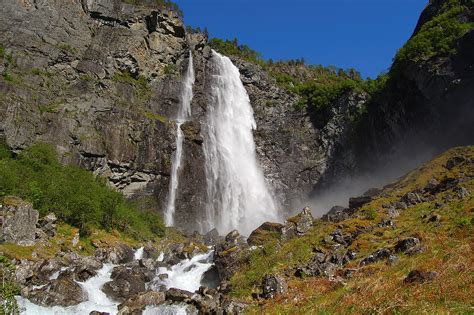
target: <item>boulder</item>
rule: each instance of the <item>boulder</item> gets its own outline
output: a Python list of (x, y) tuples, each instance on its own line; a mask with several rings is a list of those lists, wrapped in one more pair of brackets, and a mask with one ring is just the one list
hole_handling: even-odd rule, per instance
[(204, 244), (208, 246), (213, 246), (222, 241), (223, 239), (219, 234), (219, 232), (214, 228), (205, 234), (203, 238)]
[(401, 198), (401, 201), (407, 204), (408, 205), (415, 205), (422, 202), (422, 200), (418, 193), (414, 192), (409, 192), (411, 193), (408, 193)]
[(411, 238), (406, 238), (398, 241), (395, 246), (395, 248), (394, 246), (395, 252), (407, 252), (412, 249), (420, 246), (420, 241), (419, 239), (414, 237), (409, 237)]
[(438, 274), (436, 272), (428, 271), (412, 270), (407, 276), (404, 280), (404, 283), (408, 284), (411, 283), (421, 283), (434, 280)]
[(55, 214), (53, 213), (49, 213), (49, 214), (41, 218), (38, 222), (37, 227), (39, 228), (50, 237), (54, 237), (56, 234), (56, 224), (57, 218)]
[(27, 292), (25, 298), (27, 298), (33, 303), (44, 306), (54, 306), (56, 305), (65, 307), (79, 304), (87, 299), (86, 295), (79, 284), (75, 282), (71, 273), (63, 272), (57, 279), (53, 280), (43, 287), (36, 289)]
[(108, 282), (103, 285), (102, 291), (108, 296), (117, 301), (123, 301), (135, 295), (140, 293), (145, 292), (145, 276), (141, 273), (123, 266), (118, 266), (113, 269), (111, 277), (113, 280)]
[(373, 199), (373, 197), (371, 196), (366, 195), (362, 196), (356, 197), (351, 197), (349, 200), (349, 208), (355, 210), (360, 208), (364, 205), (372, 201)]
[(376, 251), (362, 260), (360, 263), (361, 266), (371, 264), (384, 259), (388, 259), (391, 255), (391, 251), (390, 250), (386, 248), (383, 248)]
[(124, 315), (141, 314), (145, 307), (149, 305), (154, 306), (161, 304), (165, 301), (165, 292), (148, 291), (136, 295), (132, 297), (121, 303), (118, 307), (119, 312), (117, 313), (120, 315)]
[(100, 261), (93, 257), (86, 257), (81, 259), (76, 267), (75, 266), (74, 273), (74, 277), (76, 281), (84, 282), (85, 281), (92, 277), (97, 275), (97, 270), (101, 268), (102, 268), (103, 264)]
[(463, 156), (456, 156), (447, 160), (445, 167), (449, 170), (450, 170), (455, 167), (467, 161), (467, 159)]
[(272, 275), (266, 275), (263, 280), (262, 283), (262, 297), (267, 299), (272, 298), (273, 298), (284, 295), (288, 292), (288, 286), (284, 279), (280, 276), (271, 274)]
[(1, 221), (0, 230), (0, 235), (3, 240), (7, 242), (11, 242), (23, 246), (30, 246), (35, 243), (36, 227), (39, 215), (38, 211), (34, 210), (32, 204), (24, 201), (22, 199), (15, 197), (9, 196), (4, 198), (0, 206), (0, 217)]
[(243, 251), (249, 247), (238, 231), (234, 230), (229, 233), (225, 238), (224, 242), (222, 242), (216, 245), (215, 250), (214, 262), (218, 272), (219, 278), (222, 280), (228, 280), (236, 271), (245, 260), (245, 251)]
[(304, 235), (309, 231), (313, 224), (314, 219), (309, 208), (305, 207), (300, 213), (295, 216), (291, 217), (286, 220), (284, 225), (282, 228), (282, 238), (286, 240), (291, 238), (295, 236), (300, 236)]
[(337, 266), (337, 265), (331, 262), (332, 254), (328, 254), (321, 252), (317, 252), (308, 264), (297, 268), (295, 275), (299, 277), (312, 276), (310, 277), (319, 276), (324, 276), (329, 277), (333, 275)]
[(247, 240), (247, 243), (252, 246), (262, 245), (266, 242), (270, 240), (280, 240), (281, 238), (283, 225), (278, 223), (265, 222), (251, 233)]
[(352, 213), (350, 209), (340, 206), (335, 205), (326, 214), (322, 216), (322, 220), (324, 221), (337, 223), (346, 219), (349, 218)]
[(130, 246), (123, 244), (118, 244), (117, 246), (104, 248), (99, 248), (95, 251), (94, 255), (99, 261), (106, 262), (114, 264), (123, 264), (128, 263), (134, 260), (134, 250)]
[(167, 301), (178, 302), (182, 302), (187, 303), (191, 301), (194, 295), (194, 293), (188, 291), (175, 288), (171, 288), (165, 292), (165, 297)]

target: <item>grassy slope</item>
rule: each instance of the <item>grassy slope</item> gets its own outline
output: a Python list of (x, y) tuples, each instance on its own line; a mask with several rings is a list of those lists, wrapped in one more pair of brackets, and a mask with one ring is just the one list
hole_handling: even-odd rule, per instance
[[(474, 179), (470, 181), (459, 185), (467, 188), (471, 195), (463, 199), (455, 197), (450, 201), (443, 201), (445, 197), (454, 193), (450, 190), (435, 195), (436, 199), (410, 207), (394, 220), (397, 229), (385, 228), (377, 228), (370, 232), (360, 235), (349, 248), (358, 250), (358, 258), (348, 264), (345, 268), (357, 268), (361, 259), (379, 248), (392, 246), (401, 238), (409, 236), (419, 237), (426, 248), (425, 252), (410, 256), (398, 254), (399, 261), (391, 267), (384, 261), (363, 267), (351, 279), (345, 279), (343, 284), (318, 277), (301, 279), (291, 276), (291, 272), (286, 272), (290, 290), (288, 295), (276, 301), (254, 301), (250, 313), (284, 314), (397, 313), (463, 313), (474, 313), (474, 274), (473, 270), (474, 256), (474, 195)], [(441, 180), (446, 177), (474, 176), (474, 166), (455, 167), (450, 172), (443, 166), (450, 157), (458, 155), (474, 158), (474, 146), (452, 149), (420, 168), (410, 173), (389, 187), (385, 188), (381, 197), (364, 206), (354, 218), (335, 224), (328, 223), (317, 220), (315, 227), (306, 236), (281, 244), (281, 249), (277, 251), (274, 244), (267, 244), (263, 249), (254, 251), (247, 265), (233, 277), (234, 295), (244, 300), (251, 301), (251, 292), (259, 292), (259, 284), (264, 274), (274, 272), (284, 274), (288, 269), (309, 260), (314, 254), (312, 249), (328, 247), (332, 244), (323, 243), (323, 238), (336, 229), (341, 229), (345, 232), (351, 232), (357, 228), (376, 224), (386, 217), (386, 211), (380, 206), (390, 201), (396, 201), (406, 193), (418, 188), (423, 188), (432, 177)], [(428, 283), (409, 285), (403, 283), (404, 277), (413, 269), (435, 271), (439, 274), (434, 281)], [(433, 211), (441, 215), (441, 221), (428, 223), (422, 216)], [(372, 213), (375, 209), (377, 215), (371, 220), (366, 219), (368, 213)], [(443, 202), (444, 206), (435, 210), (435, 201)]]

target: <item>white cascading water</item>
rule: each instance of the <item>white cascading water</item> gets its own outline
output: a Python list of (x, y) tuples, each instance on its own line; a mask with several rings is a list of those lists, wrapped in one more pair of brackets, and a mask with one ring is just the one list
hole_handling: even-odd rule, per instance
[[(20, 310), (20, 314), (25, 315), (67, 315), (88, 314), (93, 311), (105, 312), (112, 315), (118, 313), (118, 307), (119, 303), (107, 297), (101, 289), (106, 282), (111, 281), (111, 275), (113, 268), (117, 265), (109, 264), (104, 264), (102, 268), (97, 271), (97, 275), (84, 282), (78, 282), (87, 296), (87, 301), (74, 306), (66, 307), (57, 306), (49, 307), (39, 306), (20, 296), (16, 297)], [(163, 284), (168, 288), (176, 288), (193, 292), (198, 289), (205, 272), (213, 266), (213, 253), (211, 250), (209, 253), (198, 255), (190, 259), (186, 259), (171, 267), (171, 269), (163, 268), (158, 268), (155, 281), (159, 279), (158, 275), (164, 273), (168, 273), (168, 278), (158, 282)], [(183, 315), (194, 314), (192, 309), (185, 305), (176, 304), (170, 305), (165, 304), (158, 306), (149, 306), (145, 309), (144, 314)], [(139, 260), (143, 258), (143, 246), (134, 253), (135, 260)], [(57, 278), (59, 272), (51, 276), (50, 280)], [(157, 261), (163, 261), (163, 254), (160, 254)]]
[(176, 120), (176, 149), (173, 156), (169, 190), (166, 208), (164, 213), (165, 223), (168, 226), (174, 226), (174, 218), (176, 198), (176, 194), (179, 184), (179, 175), (182, 161), (183, 147), (183, 133), (180, 126), (191, 117), (191, 103), (193, 96), (193, 87), (195, 79), (192, 53), (190, 50), (188, 65), (184, 79), (181, 93), (180, 106)]
[(226, 233), (235, 228), (245, 235), (249, 235), (257, 226), (266, 221), (280, 221), (279, 209), (268, 188), (263, 173), (258, 164), (256, 157), (256, 151), (252, 131), (256, 126), (249, 97), (240, 79), (240, 74), (238, 68), (234, 66), (230, 59), (213, 51), (212, 60), (216, 71), (212, 76), (211, 92), (212, 98), (208, 108), (206, 125), (204, 129), (204, 152), (206, 161), (207, 201), (205, 222), (201, 228), (203, 233), (214, 227), (218, 229), (220, 233)]

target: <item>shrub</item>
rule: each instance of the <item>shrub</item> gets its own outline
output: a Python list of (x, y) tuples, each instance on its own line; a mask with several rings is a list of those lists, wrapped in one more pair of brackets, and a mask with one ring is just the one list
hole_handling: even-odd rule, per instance
[(32, 202), (35, 208), (43, 215), (53, 211), (61, 220), (79, 228), (83, 235), (88, 233), (91, 227), (103, 228), (108, 230), (117, 229), (125, 232), (137, 238), (150, 238), (163, 233), (164, 227), (158, 214), (148, 209), (143, 210), (138, 208), (124, 198), (122, 194), (109, 188), (103, 178), (95, 177), (92, 173), (75, 166), (64, 166), (59, 163), (55, 150), (50, 145), (39, 143), (20, 153), (15, 159), (6, 149), (4, 145), (0, 145), (0, 197), (8, 195), (16, 195)]
[(261, 57), (260, 53), (250, 48), (249, 46), (242, 44), (239, 45), (237, 39), (232, 40), (224, 40), (216, 38), (212, 38), (209, 42), (210, 47), (222, 54), (230, 56), (234, 56), (239, 57), (247, 61), (263, 65), (265, 64), (264, 60)]

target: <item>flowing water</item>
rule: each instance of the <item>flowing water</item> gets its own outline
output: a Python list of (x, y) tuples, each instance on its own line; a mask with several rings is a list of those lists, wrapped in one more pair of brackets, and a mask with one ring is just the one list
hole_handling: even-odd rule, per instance
[(187, 70), (183, 82), (180, 104), (176, 120), (176, 148), (172, 160), (172, 167), (171, 171), (169, 191), (166, 208), (164, 213), (165, 223), (168, 226), (174, 226), (174, 218), (176, 198), (176, 193), (179, 186), (179, 175), (182, 161), (183, 149), (183, 133), (180, 126), (191, 117), (191, 103), (193, 96), (193, 86), (195, 79), (193, 64), (193, 58), (190, 50)]
[(261, 223), (267, 221), (280, 221), (279, 208), (267, 186), (263, 173), (258, 164), (256, 157), (256, 150), (252, 132), (257, 127), (248, 95), (240, 79), (240, 74), (238, 68), (234, 66), (230, 59), (213, 51), (212, 59), (214, 70), (211, 80), (211, 101), (208, 107), (206, 122), (204, 129), (204, 142), (205, 166), (207, 186), (207, 198), (206, 215), (201, 231), (205, 232), (216, 227), (222, 235), (236, 228), (246, 236)]
[[(107, 297), (101, 289), (106, 282), (111, 281), (111, 275), (113, 268), (117, 265), (109, 264), (104, 264), (102, 268), (97, 271), (97, 275), (84, 282), (76, 282), (80, 285), (87, 296), (87, 301), (81, 303), (75, 306), (65, 307), (56, 306), (52, 307), (45, 307), (37, 305), (19, 296), (16, 299), (20, 308), (20, 314), (25, 315), (69, 315), (88, 314), (92, 311), (106, 312), (112, 314), (117, 314), (118, 310), (118, 303)], [(157, 270), (157, 280), (159, 274), (168, 273), (168, 279), (158, 282), (168, 288), (176, 288), (193, 292), (198, 289), (201, 283), (204, 273), (213, 266), (213, 253), (211, 250), (209, 253), (198, 255), (190, 259), (186, 259), (171, 267), (171, 269), (161, 268)], [(155, 314), (166, 315), (194, 314), (194, 310), (186, 305), (175, 304), (175, 305), (148, 306), (143, 313), (150, 315)], [(142, 259), (143, 255), (143, 247), (137, 250), (134, 256), (136, 260)], [(55, 279), (59, 273), (55, 273), (50, 279)], [(156, 261), (160, 261), (164, 258), (162, 254)]]
[[(201, 284), (203, 274), (213, 266), (213, 252), (211, 251), (208, 253), (197, 255), (191, 259), (186, 259), (171, 267), (171, 270), (161, 267), (157, 273), (158, 275), (166, 273), (169, 277), (157, 283), (165, 285), (167, 289), (172, 288), (177, 288), (192, 292), (198, 290)], [(158, 276), (156, 280), (159, 280)]]

